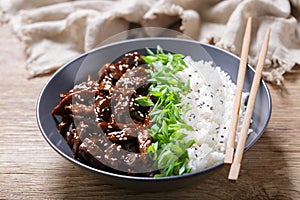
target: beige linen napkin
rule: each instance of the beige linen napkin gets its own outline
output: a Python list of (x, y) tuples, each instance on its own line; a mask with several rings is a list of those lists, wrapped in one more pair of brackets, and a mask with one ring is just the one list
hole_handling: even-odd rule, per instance
[[(47, 0), (43, 1), (33, 0), (1, 0), (0, 5), (2, 21), (7, 21), (17, 35), (26, 45), (27, 62), (26, 67), (31, 77), (51, 72), (57, 69), (69, 60), (97, 46), (114, 34), (130, 29), (134, 25), (140, 27), (156, 27), (171, 28), (176, 22), (180, 24), (179, 31), (196, 40), (212, 44), (230, 51), (237, 55), (240, 53), (243, 34), (248, 16), (253, 16), (253, 26), (251, 48), (248, 63), (255, 66), (265, 30), (270, 26), (272, 30), (269, 49), (263, 75), (266, 80), (279, 84), (283, 81), (283, 74), (287, 71), (291, 71), (296, 64), (300, 64), (300, 27), (299, 23), (300, 17), (300, 0), (225, 0), (142, 0), (80, 0), (76, 1), (60, 0)], [(148, 36), (156, 36), (158, 33), (146, 28), (144, 33)], [(130, 37), (125, 35), (123, 39)]]

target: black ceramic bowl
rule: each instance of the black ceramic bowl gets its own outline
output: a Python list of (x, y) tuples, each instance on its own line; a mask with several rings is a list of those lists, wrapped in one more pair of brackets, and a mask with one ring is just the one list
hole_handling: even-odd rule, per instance
[[(220, 163), (207, 169), (185, 175), (169, 177), (159, 178), (136, 177), (117, 174), (97, 169), (87, 165), (73, 158), (71, 149), (58, 131), (54, 120), (51, 114), (51, 110), (57, 105), (60, 100), (59, 95), (73, 88), (75, 82), (86, 80), (87, 74), (92, 74), (98, 71), (100, 66), (107, 62), (111, 62), (128, 52), (139, 51), (143, 54), (145, 47), (152, 48), (156, 48), (158, 44), (165, 50), (190, 56), (195, 60), (213, 60), (215, 65), (219, 66), (230, 75), (233, 82), (236, 82), (239, 63), (239, 58), (234, 55), (216, 47), (189, 40), (170, 38), (145, 38), (143, 39), (136, 39), (119, 42), (98, 48), (82, 55), (68, 63), (55, 73), (50, 79), (43, 89), (39, 97), (37, 105), (37, 121), (40, 129), (44, 137), (51, 147), (66, 159), (79, 166), (99, 175), (99, 179), (103, 179), (108, 183), (123, 187), (138, 189), (149, 189), (153, 190), (168, 189), (172, 189), (187, 186), (201, 180), (223, 164), (224, 163)], [(263, 133), (269, 121), (271, 113), (271, 98), (267, 86), (263, 80), (260, 86), (258, 92), (253, 115), (253, 121), (251, 128), (255, 131), (248, 136), (246, 143), (245, 151), (249, 149), (259, 138)], [(249, 65), (247, 68), (244, 87), (244, 91), (249, 91), (254, 74), (254, 70)]]

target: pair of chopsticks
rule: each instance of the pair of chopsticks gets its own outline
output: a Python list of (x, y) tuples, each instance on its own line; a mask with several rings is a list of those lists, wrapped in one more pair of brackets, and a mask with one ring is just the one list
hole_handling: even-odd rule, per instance
[(252, 17), (248, 18), (248, 19), (243, 40), (243, 42), (241, 54), (241, 58), (239, 66), (237, 83), (235, 95), (234, 100), (234, 104), (227, 143), (225, 156), (224, 161), (225, 164), (231, 164), (231, 165), (228, 177), (229, 180), (237, 180), (239, 175), (240, 168), (246, 140), (251, 120), (255, 102), (257, 93), (261, 80), (261, 76), (267, 52), (270, 35), (270, 29), (267, 30), (259, 56), (255, 74), (253, 80), (250, 91), (250, 93), (243, 123), (237, 146), (234, 153), (235, 140), (240, 108), (242, 92), (244, 83), (246, 69), (251, 37)]

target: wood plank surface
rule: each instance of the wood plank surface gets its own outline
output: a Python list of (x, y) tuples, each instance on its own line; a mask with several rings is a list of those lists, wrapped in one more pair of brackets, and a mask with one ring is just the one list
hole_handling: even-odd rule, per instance
[(50, 76), (41, 77), (28, 80), (24, 66), (25, 60), (24, 47), (6, 26), (0, 26), (0, 132), (0, 199), (70, 199), (81, 198), (118, 200), (123, 199), (242, 199), (300, 199), (300, 73), (290, 73), (285, 76), (285, 88), (282, 89), (269, 84), (273, 103), (273, 113), (269, 124), (264, 134), (254, 146), (244, 155), (240, 176), (237, 182), (229, 182), (227, 178), (229, 168), (221, 167), (209, 178), (189, 187), (174, 191), (150, 193), (122, 189), (118, 189), (105, 183), (93, 174), (74, 165), (63, 158), (46, 143), (37, 126), (35, 113), (37, 98), (43, 86)]

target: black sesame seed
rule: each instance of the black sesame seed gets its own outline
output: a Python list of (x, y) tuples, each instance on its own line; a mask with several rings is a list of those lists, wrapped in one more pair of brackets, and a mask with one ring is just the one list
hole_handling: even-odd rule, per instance
[(196, 115), (195, 117), (195, 114), (191, 113), (193, 114), (190, 114), (190, 117), (194, 119), (195, 119)]

